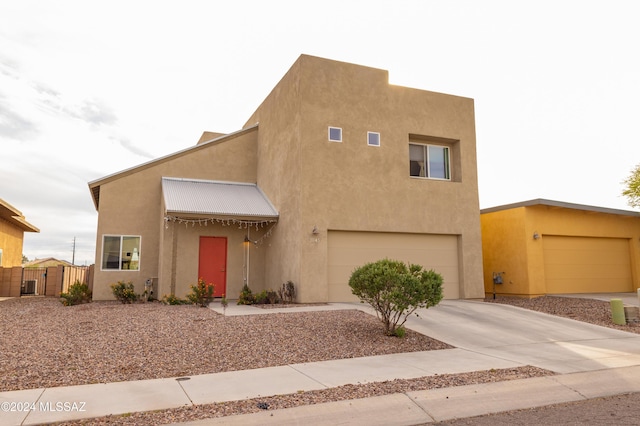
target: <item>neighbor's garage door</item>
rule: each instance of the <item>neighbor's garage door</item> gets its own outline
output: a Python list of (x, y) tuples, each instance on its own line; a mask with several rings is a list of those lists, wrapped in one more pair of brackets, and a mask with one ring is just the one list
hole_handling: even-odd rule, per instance
[(545, 275), (547, 294), (574, 293), (632, 292), (632, 282), (629, 244), (628, 239), (555, 236), (544, 235), (542, 239), (543, 243)]
[(433, 269), (444, 277), (444, 298), (449, 299), (459, 299), (458, 250), (457, 236), (441, 235), (360, 232), (338, 231), (328, 231), (328, 258), (329, 302), (357, 301), (356, 297), (352, 295), (348, 283), (351, 273), (359, 266), (385, 258), (418, 264), (422, 265), (426, 269)]

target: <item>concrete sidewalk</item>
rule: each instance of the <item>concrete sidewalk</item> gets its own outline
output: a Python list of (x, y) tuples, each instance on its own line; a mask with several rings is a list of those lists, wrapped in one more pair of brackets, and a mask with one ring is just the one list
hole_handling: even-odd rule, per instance
[(625, 368), (509, 381), (412, 392), (306, 406), (191, 422), (180, 424), (196, 426), (233, 425), (243, 426), (276, 425), (296, 425), (305, 424), (322, 426), (327, 425), (417, 425), (521, 409), (531, 408), (640, 391), (640, 367)]
[[(531, 365), (557, 372), (556, 376), (415, 392), (309, 406), (200, 421), (191, 424), (298, 424), (303, 422), (317, 424), (418, 424), (510, 410), (640, 391), (640, 335), (628, 333), (504, 305), (458, 300), (444, 302), (410, 319), (408, 327), (455, 346), (455, 349), (368, 357), (299, 364), (278, 367), (175, 378), (27, 390), (0, 393), (0, 425), (28, 425), (163, 409), (308, 391), (352, 384)], [(270, 314), (281, 310), (229, 305), (226, 315)], [(370, 312), (367, 306), (360, 304), (332, 304), (305, 308), (284, 308), (287, 313), (296, 310), (361, 309)], [(219, 304), (212, 309), (222, 310)]]

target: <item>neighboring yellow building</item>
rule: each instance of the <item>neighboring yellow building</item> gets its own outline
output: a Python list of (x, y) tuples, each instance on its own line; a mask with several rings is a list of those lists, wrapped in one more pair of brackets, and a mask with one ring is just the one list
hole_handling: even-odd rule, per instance
[[(626, 211), (538, 199), (519, 203), (481, 210), (484, 279), (485, 293), (531, 297), (549, 294), (634, 292), (640, 287), (640, 212)], [(494, 278), (503, 283), (494, 285)]]
[(22, 213), (17, 209), (5, 201), (0, 198), (0, 267), (7, 268), (18, 266), (22, 264), (24, 232), (39, 232), (39, 229), (26, 221)]
[(278, 288), (288, 280), (295, 282), (298, 302), (356, 301), (347, 284), (351, 273), (357, 266), (386, 257), (417, 263), (443, 273), (445, 298), (483, 298), (482, 263), (477, 178), (474, 104), (472, 99), (390, 85), (387, 71), (302, 55), (239, 131), (226, 135), (206, 132), (196, 146), (89, 183), (98, 218), (94, 299), (112, 299), (110, 284), (120, 281), (133, 281), (137, 292), (143, 292), (145, 281), (154, 284), (157, 297), (172, 293), (182, 298), (199, 277), (215, 284), (217, 294), (237, 298), (245, 282), (254, 292)]

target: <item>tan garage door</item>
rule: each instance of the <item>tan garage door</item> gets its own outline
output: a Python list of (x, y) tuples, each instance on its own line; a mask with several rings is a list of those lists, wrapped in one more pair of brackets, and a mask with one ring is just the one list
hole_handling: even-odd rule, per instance
[(555, 236), (544, 235), (542, 239), (543, 243), (546, 288), (548, 294), (577, 293), (628, 292), (632, 291), (632, 282), (629, 244), (628, 239)]
[(328, 261), (329, 301), (334, 302), (357, 301), (356, 297), (352, 295), (348, 285), (348, 281), (354, 269), (367, 263), (386, 258), (419, 264), (428, 269), (433, 269), (444, 277), (444, 297), (448, 299), (459, 299), (458, 248), (457, 237), (449, 235), (437, 235), (336, 231), (328, 231)]

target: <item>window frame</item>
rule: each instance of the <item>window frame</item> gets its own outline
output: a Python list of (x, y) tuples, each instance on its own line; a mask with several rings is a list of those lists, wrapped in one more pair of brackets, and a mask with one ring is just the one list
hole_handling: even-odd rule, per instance
[[(451, 147), (444, 144), (425, 143), (413, 142), (409, 142), (410, 173), (410, 178), (428, 179), (433, 180), (448, 181), (452, 181), (451, 162)], [(446, 151), (446, 155), (444, 163), (445, 167), (445, 177), (433, 177), (431, 171), (431, 163), (429, 155), (429, 151), (431, 147), (436, 147)], [(422, 148), (423, 154), (423, 159), (425, 171), (425, 176), (411, 174), (411, 161), (416, 161), (411, 159), (411, 146), (417, 146)]]
[[(328, 140), (331, 142), (342, 143), (343, 139), (342, 137), (343, 131), (343, 129), (339, 127), (331, 126), (329, 126), (328, 129)], [(332, 139), (332, 135), (331, 134), (332, 130), (338, 130), (340, 134), (339, 135), (339, 139)]]
[[(141, 242), (142, 238), (140, 235), (118, 234), (102, 234), (102, 249), (100, 263), (100, 270), (107, 272), (123, 271), (138, 272), (140, 271), (141, 259)], [(105, 260), (105, 243), (108, 238), (119, 238), (117, 268), (112, 267), (108, 267), (109, 262), (108, 258)], [(125, 239), (137, 239), (137, 244), (134, 244), (131, 248), (131, 252), (125, 252)], [(136, 269), (131, 269), (130, 267), (133, 262), (137, 262)], [(123, 267), (126, 262), (129, 267), (125, 268)], [(135, 256), (137, 253), (137, 260), (135, 260)]]
[[(379, 147), (381, 146), (381, 137), (379, 132), (374, 132), (368, 131), (367, 134), (367, 144), (368, 146)], [(372, 135), (376, 135), (377, 137), (377, 144), (371, 143), (371, 137)]]

